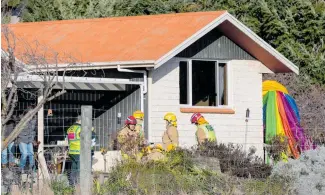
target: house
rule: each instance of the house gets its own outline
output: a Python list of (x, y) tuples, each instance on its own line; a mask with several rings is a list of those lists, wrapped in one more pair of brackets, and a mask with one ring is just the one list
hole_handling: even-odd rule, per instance
[[(100, 147), (107, 147), (115, 131), (122, 126), (123, 120), (135, 110), (140, 109), (145, 112), (145, 120), (144, 129), (149, 142), (160, 142), (165, 126), (163, 117), (166, 112), (172, 112), (177, 115), (180, 140), (180, 146), (189, 147), (196, 144), (195, 135), (195, 127), (190, 124), (190, 117), (195, 112), (201, 112), (215, 129), (218, 142), (246, 144), (247, 148), (255, 146), (259, 155), (263, 157), (262, 74), (295, 72), (297, 75), (300, 69), (259, 37), (247, 27), (226, 11), (214, 11), (212, 12), (203, 12), (141, 16), (38, 22), (9, 25), (10, 29), (19, 37), (33, 44), (36, 39), (39, 45), (46, 45), (58, 53), (58, 63), (56, 67), (60, 70), (66, 69), (71, 70), (64, 82), (59, 79), (69, 92), (46, 104), (44, 108), (45, 118), (48, 109), (53, 110), (53, 117), (65, 115), (73, 117), (77, 115), (70, 112), (55, 112), (57, 110), (70, 108), (80, 113), (80, 104), (89, 104), (94, 106), (94, 125), (99, 138)], [(63, 133), (71, 121), (64, 117), (64, 125), (59, 122), (47, 126), (45, 121), (39, 121), (39, 131), (46, 131), (50, 134), (55, 131)], [(36, 76), (20, 76), (21, 88), (37, 88), (40, 84)], [(84, 64), (73, 66), (64, 58), (68, 54)], [(17, 52), (23, 53), (23, 47), (17, 46)], [(246, 123), (246, 113), (249, 108), (249, 115)], [(30, 67), (34, 64), (25, 64)]]

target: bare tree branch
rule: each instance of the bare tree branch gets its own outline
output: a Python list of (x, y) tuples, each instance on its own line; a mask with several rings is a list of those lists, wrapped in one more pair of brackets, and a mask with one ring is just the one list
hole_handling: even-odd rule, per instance
[(44, 104), (47, 101), (43, 98), (38, 104), (37, 106), (22, 117), (19, 122), (15, 127), (14, 129), (8, 137), (2, 142), (1, 147), (2, 148), (6, 148), (9, 144), (10, 143), (19, 135), (21, 131), (27, 123), (28, 122), (32, 119)]
[(48, 101), (50, 101), (64, 94), (65, 92), (66, 94), (66, 90), (62, 90), (64, 91), (60, 91), (55, 94), (54, 95), (49, 97), (47, 100)]
[[(53, 89), (59, 84), (58, 79), (59, 75), (58, 68), (59, 56), (57, 52), (52, 51), (45, 46), (43, 46), (36, 41), (29, 43), (15, 36), (7, 26), (3, 26), (2, 31), (3, 40), (6, 46), (5, 51), (1, 54), (2, 59), (1, 72), (2, 70), (1, 85), (2, 86), (1, 93), (2, 106), (1, 109), (1, 124), (4, 130), (6, 124), (13, 116), (19, 97), (18, 92), (23, 94), (21, 96), (27, 95), (35, 97), (36, 95), (26, 89), (22, 88), (21, 81), (18, 79), (20, 75), (32, 75), (41, 78), (43, 97), (36, 105), (34, 108), (23, 116), (8, 137), (5, 138), (1, 145), (2, 149), (8, 146), (20, 133), (29, 120), (31, 120), (43, 106), (47, 102), (52, 100), (67, 92), (63, 83), (61, 89), (53, 94)], [(32, 69), (24, 64), (33, 64)], [(15, 49), (18, 43), (20, 50)], [(63, 77), (65, 76), (65, 69), (63, 72)], [(65, 56), (64, 55), (65, 59), (70, 59)]]
[(11, 107), (10, 108), (7, 115), (2, 123), (5, 124), (11, 119), (14, 112), (15, 106), (16, 108), (16, 104), (18, 101), (18, 95), (16, 91), (14, 94), (14, 96), (12, 102), (9, 104), (7, 104)]

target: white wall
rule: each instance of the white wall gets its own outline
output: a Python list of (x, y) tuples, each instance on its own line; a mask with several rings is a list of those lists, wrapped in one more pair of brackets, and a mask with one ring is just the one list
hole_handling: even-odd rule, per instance
[[(218, 141), (226, 143), (230, 142), (235, 143), (243, 144), (245, 140), (245, 134), (246, 124), (245, 119), (246, 113), (246, 109), (250, 108), (250, 119), (248, 123), (247, 140), (247, 148), (253, 145), (258, 149), (257, 154), (263, 156), (263, 147), (262, 94), (262, 76), (261, 71), (265, 71), (265, 67), (259, 61), (237, 60), (232, 60), (229, 63), (232, 74), (233, 94), (233, 107), (236, 114), (206, 114), (202, 113), (209, 122), (215, 129)], [(149, 118), (150, 127), (149, 140), (155, 142), (161, 142), (161, 138), (165, 127), (163, 117), (166, 112), (173, 112), (177, 115), (178, 121), (178, 127), (180, 138), (179, 137), (181, 146), (188, 147), (192, 146), (196, 144), (195, 135), (195, 126), (190, 124), (190, 118), (193, 113), (181, 113), (179, 101), (179, 59), (175, 58), (155, 70), (152, 70), (152, 81), (149, 93), (150, 109)]]
[[(103, 156), (100, 151), (95, 151), (94, 154), (92, 167), (93, 171), (95, 171), (108, 172), (120, 162), (121, 162), (122, 158), (120, 151), (109, 151)], [(106, 163), (106, 167), (105, 166)], [(106, 168), (106, 170), (104, 169)]]

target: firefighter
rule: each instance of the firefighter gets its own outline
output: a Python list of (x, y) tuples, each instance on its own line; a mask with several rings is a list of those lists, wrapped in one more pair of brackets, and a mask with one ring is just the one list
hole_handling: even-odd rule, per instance
[(140, 160), (142, 156), (141, 151), (140, 153), (139, 147), (142, 145), (143, 141), (138, 135), (136, 131), (136, 126), (137, 122), (134, 116), (130, 116), (126, 119), (124, 128), (118, 132), (117, 140), (121, 148), (122, 157), (126, 160), (127, 159), (131, 159)]
[(146, 156), (143, 157), (142, 162), (155, 161), (160, 160), (164, 160), (166, 159), (165, 152), (168, 152), (175, 149), (178, 145), (179, 141), (178, 140), (177, 121), (176, 116), (172, 113), (167, 113), (164, 117), (165, 122), (166, 120), (166, 130), (163, 135), (162, 138), (162, 144), (159, 143), (155, 144), (152, 143), (149, 147), (148, 145), (145, 149), (144, 148)]
[(177, 119), (175, 114), (171, 113), (167, 113), (164, 117), (164, 119), (166, 122), (166, 130), (163, 135), (162, 138), (163, 146), (166, 151), (169, 151), (174, 149), (178, 146), (179, 142), (179, 137), (177, 129)]
[(216, 137), (215, 132), (213, 128), (205, 119), (200, 113), (194, 113), (191, 118), (190, 120), (193, 125), (194, 123), (197, 127), (196, 136), (197, 141), (199, 145), (207, 141), (211, 142), (215, 142), (216, 141)]
[(157, 144), (155, 145), (147, 146), (145, 149), (145, 151), (146, 155), (142, 158), (142, 162), (145, 163), (151, 161), (165, 160), (166, 159), (164, 153), (164, 149), (162, 145), (161, 144)]
[(142, 111), (138, 110), (134, 112), (133, 115), (135, 118), (137, 122), (136, 127), (135, 126), (136, 131), (139, 135), (140, 138), (144, 139), (145, 136), (144, 135), (143, 127), (144, 113)]

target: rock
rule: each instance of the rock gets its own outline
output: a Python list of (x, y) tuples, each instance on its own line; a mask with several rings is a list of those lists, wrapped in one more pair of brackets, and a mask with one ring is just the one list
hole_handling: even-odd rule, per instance
[(207, 157), (201, 156), (197, 156), (193, 158), (192, 158), (195, 165), (200, 168), (202, 169), (206, 169), (218, 172), (221, 172), (219, 159), (214, 157)]

